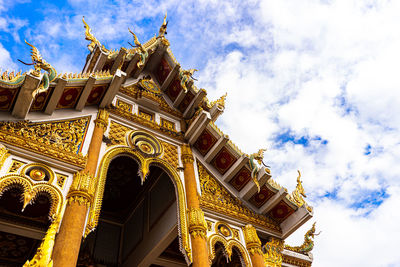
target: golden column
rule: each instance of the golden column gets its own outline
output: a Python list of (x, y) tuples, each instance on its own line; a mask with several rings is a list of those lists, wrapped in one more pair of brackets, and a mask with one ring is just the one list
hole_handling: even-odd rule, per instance
[(194, 164), (193, 166), (194, 160), (190, 146), (185, 143), (182, 147), (182, 154), (181, 158), (183, 163), (184, 171), (185, 187), (188, 211), (189, 225), (189, 231), (191, 236), (193, 267), (206, 267), (210, 266), (208, 257), (207, 242), (206, 243), (207, 235), (207, 225), (204, 218), (204, 214), (200, 207), (197, 191), (197, 185), (195, 177)]
[(67, 266), (75, 267), (76, 265), (81, 244), (87, 213), (92, 202), (96, 184), (94, 179), (95, 175), (101, 147), (103, 135), (108, 125), (108, 112), (103, 109), (98, 112), (93, 133), (88, 152), (87, 162), (84, 170), (79, 172), (74, 175), (72, 184), (68, 193), (66, 206), (59, 232), (56, 237), (53, 253), (53, 258), (54, 266), (68, 267)]
[(255, 267), (262, 267), (266, 266), (261, 248), (261, 242), (258, 236), (255, 228), (251, 225), (246, 225), (243, 229), (246, 245), (246, 246), (251, 258), (252, 264)]

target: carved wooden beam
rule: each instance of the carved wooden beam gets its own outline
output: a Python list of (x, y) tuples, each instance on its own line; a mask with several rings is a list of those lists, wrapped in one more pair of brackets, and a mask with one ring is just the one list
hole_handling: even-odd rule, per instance
[[(240, 197), (244, 199), (249, 200), (256, 192), (257, 194), (258, 189), (256, 185), (251, 178), (248, 183), (245, 186), (240, 192)], [(258, 183), (259, 181), (260, 188), (272, 177), (264, 170), (266, 169), (262, 168), (259, 172), (257, 177)]]
[(59, 78), (51, 96), (45, 109), (45, 114), (51, 115), (53, 113), (56, 108), (62, 94), (67, 83), (67, 80), (62, 78)]
[(40, 77), (36, 77), (30, 74), (27, 74), (24, 82), (22, 86), (18, 95), (12, 111), (12, 115), (19, 119), (25, 119), (28, 113), (33, 102), (34, 97), (33, 97), (32, 93), (37, 89), (41, 81), (42, 76)]
[(187, 119), (191, 117), (195, 113), (195, 109), (203, 99), (206, 95), (207, 93), (204, 89), (200, 89), (195, 96), (184, 112), (183, 115), (183, 117)]
[(208, 163), (212, 162), (211, 161), (221, 149), (225, 146), (229, 139), (228, 138), (225, 134), (218, 139), (218, 140), (208, 152), (204, 157), (204, 160)]
[(90, 76), (87, 81), (85, 86), (83, 90), (76, 106), (75, 109), (79, 111), (82, 111), (85, 106), (85, 105), (90, 94), (96, 79), (95, 77)]
[(312, 217), (313, 214), (307, 210), (307, 209), (304, 205), (299, 208), (285, 220), (280, 224), (280, 226), (282, 230), (282, 238), (284, 239), (286, 238), (295, 231)]
[(248, 161), (248, 157), (244, 155), (241, 155), (239, 159), (229, 168), (223, 176), (222, 179), (225, 182), (229, 182), (239, 171)]
[(120, 87), (122, 83), (122, 82), (126, 76), (126, 74), (122, 71), (119, 69), (117, 69), (111, 82), (103, 98), (100, 103), (99, 107), (102, 108), (106, 107), (111, 104)]
[(167, 89), (178, 73), (179, 71), (180, 65), (178, 64), (176, 64), (163, 83), (161, 87), (161, 90), (164, 91)]
[(127, 53), (127, 50), (125, 48), (121, 47), (117, 56), (116, 59), (115, 59), (111, 69), (111, 73), (114, 74), (116, 70), (117, 70), (119, 66), (123, 64), (125, 62), (123, 62)]
[(139, 59), (139, 55), (137, 54), (135, 54), (132, 58), (128, 65), (127, 69), (126, 70), (126, 78), (130, 77), (130, 76), (132, 72), (135, 68)]
[(211, 120), (209, 113), (203, 110), (191, 124), (185, 134), (185, 139), (188, 140), (189, 144), (193, 145)]

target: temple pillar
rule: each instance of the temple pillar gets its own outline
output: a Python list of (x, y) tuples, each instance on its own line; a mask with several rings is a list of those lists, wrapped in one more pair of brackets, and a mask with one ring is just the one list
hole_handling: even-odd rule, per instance
[(197, 185), (195, 177), (194, 164), (193, 166), (194, 160), (190, 146), (185, 143), (182, 147), (182, 155), (181, 157), (184, 169), (185, 188), (188, 211), (189, 230), (191, 238), (192, 250), (193, 267), (206, 267), (210, 266), (208, 255), (207, 244), (207, 226), (206, 222), (204, 218), (204, 214), (200, 207), (197, 190)]
[(253, 267), (265, 267), (266, 265), (264, 261), (264, 257), (261, 248), (261, 242), (258, 236), (255, 228), (251, 225), (247, 225), (243, 228), (244, 238), (245, 236), (246, 247), (248, 251), (249, 252)]
[(53, 253), (53, 258), (54, 266), (71, 267), (75, 267), (77, 262), (86, 220), (87, 213), (92, 203), (95, 190), (96, 183), (94, 179), (95, 175), (101, 147), (103, 135), (108, 125), (108, 112), (104, 110), (99, 110), (97, 117), (95, 121), (95, 125), (88, 152), (87, 162), (84, 169), (74, 175), (72, 184), (67, 195), (67, 202), (59, 231), (56, 237)]

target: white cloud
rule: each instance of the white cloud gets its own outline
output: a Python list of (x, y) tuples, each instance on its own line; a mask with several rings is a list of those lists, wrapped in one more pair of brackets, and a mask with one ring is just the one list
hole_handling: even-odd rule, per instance
[[(8, 52), (0, 42), (0, 70), (2, 69), (3, 71), (8, 70), (8, 69), (12, 71), (12, 70), (16, 69), (16, 65), (12, 60), (9, 51)], [(2, 74), (1, 72), (0, 75)]]

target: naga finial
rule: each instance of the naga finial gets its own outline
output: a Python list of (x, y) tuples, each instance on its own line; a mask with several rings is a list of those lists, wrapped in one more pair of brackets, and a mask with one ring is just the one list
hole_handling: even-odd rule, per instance
[(158, 37), (163, 37), (166, 33), (167, 35), (167, 29), (168, 21), (166, 20), (167, 18), (167, 13), (166, 11), (164, 18), (163, 23), (160, 28), (159, 30), (159, 34)]
[(33, 65), (35, 70), (31, 71), (32, 76), (39, 77), (42, 69), (43, 70), (48, 72), (44, 74), (40, 84), (38, 88), (32, 93), (34, 97), (38, 94), (47, 90), (49, 87), (50, 82), (54, 81), (57, 76), (57, 73), (55, 69), (48, 63), (43, 59), (38, 49), (33, 45), (29, 43), (25, 40), (25, 43), (31, 47), (31, 55), (32, 63), (26, 63), (20, 60), (18, 60), (22, 63), (26, 65)]
[(147, 51), (139, 41), (135, 33), (128, 28), (129, 32), (133, 35), (134, 41), (135, 46), (129, 43), (132, 47), (136, 47), (139, 49), (138, 54), (140, 55), (140, 59), (137, 64), (137, 66), (139, 69), (143, 67), (145, 65), (146, 59), (147, 59), (149, 54), (148, 53)]
[[(258, 189), (258, 192), (260, 192), (260, 186), (257, 177), (260, 170), (262, 166), (260, 165), (264, 165), (265, 167), (267, 166), (263, 163), (264, 153), (267, 149), (259, 149), (257, 153), (254, 153), (250, 155), (249, 159), (249, 163), (251, 170), (251, 176)], [(256, 163), (257, 161), (258, 165)]]
[(87, 46), (89, 50), (89, 51), (93, 51), (96, 45), (98, 45), (103, 51), (107, 53), (109, 52), (100, 42), (92, 33), (91, 29), (87, 23), (86, 24), (85, 20), (83, 15), (82, 20), (84, 24), (85, 32), (85, 39), (92, 42)]
[(227, 95), (227, 93), (226, 93), (223, 95), (218, 99), (214, 101), (209, 104), (210, 106), (211, 107), (215, 105), (216, 104), (217, 104), (219, 108), (224, 109), (225, 107), (225, 103)]
[(314, 222), (311, 228), (305, 233), (304, 237), (304, 241), (302, 245), (293, 247), (288, 245), (285, 245), (285, 249), (305, 254), (307, 254), (312, 251), (312, 250), (314, 246), (314, 237), (320, 234), (322, 232), (320, 231), (319, 233), (315, 234), (316, 227), (315, 229), (316, 222)]
[(181, 86), (186, 93), (188, 90), (187, 86), (188, 86), (189, 81), (196, 80), (193, 76), (194, 72), (199, 71), (196, 69), (190, 69), (186, 70), (181, 70), (179, 74), (180, 76), (181, 82)]

